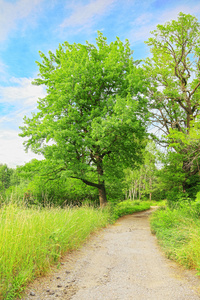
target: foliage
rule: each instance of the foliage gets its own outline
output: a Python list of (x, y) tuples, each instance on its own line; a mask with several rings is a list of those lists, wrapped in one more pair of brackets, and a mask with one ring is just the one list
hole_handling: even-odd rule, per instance
[(145, 199), (145, 202), (150, 204), (150, 206), (155, 206), (162, 207), (162, 208), (166, 207), (167, 203), (167, 201), (165, 200), (153, 200), (149, 201), (151, 200), (146, 201)]
[(8, 197), (7, 197), (9, 193), (9, 200), (10, 198), (10, 193), (7, 191), (12, 191), (14, 185), (18, 185), (20, 181), (20, 178), (19, 178), (16, 170), (8, 167), (6, 164), (0, 164), (0, 206), (7, 201)]
[[(186, 182), (185, 181), (185, 173), (182, 167), (182, 154), (174, 151), (168, 151), (166, 154), (162, 153), (160, 157), (160, 160), (162, 164), (162, 168), (157, 171), (157, 179), (160, 184), (158, 186), (163, 193), (167, 199), (169, 204), (173, 206), (178, 201), (182, 198), (186, 198), (188, 197), (194, 200), (196, 196), (196, 194), (200, 188), (199, 175), (197, 174), (193, 175), (188, 178)], [(187, 192), (183, 192), (183, 187), (184, 181), (187, 185)]]
[(181, 135), (187, 132), (190, 128), (190, 123), (195, 117), (199, 107), (199, 88), (200, 84), (199, 75), (200, 68), (198, 60), (200, 48), (200, 32), (199, 34), (200, 25), (195, 17), (193, 16), (180, 13), (177, 21), (174, 20), (163, 25), (158, 25), (156, 30), (151, 32), (153, 36), (146, 42), (151, 48), (152, 58), (146, 59), (146, 69), (150, 75), (151, 86), (149, 86), (149, 95), (152, 97), (150, 103), (151, 108), (156, 110), (156, 113), (152, 112), (154, 118), (153, 122), (157, 122), (160, 123), (159, 128), (166, 135), (170, 134), (170, 130), (178, 129)]
[[(57, 206), (74, 205), (80, 205), (88, 201), (94, 204), (98, 204), (98, 191), (93, 187), (87, 186), (79, 180), (70, 178), (63, 172), (62, 173), (54, 174), (54, 169), (56, 166), (46, 159), (39, 161), (33, 158), (33, 160), (17, 168), (17, 174), (20, 179), (20, 183), (16, 186), (15, 185), (6, 190), (5, 195), (7, 199), (11, 198), (16, 199), (20, 202), (26, 204), (27, 206), (36, 205), (40, 205), (44, 206), (49, 205)], [(123, 170), (117, 165), (114, 170), (110, 170), (106, 177), (106, 182), (109, 187), (107, 195), (109, 201), (114, 201), (123, 199), (123, 194), (122, 190), (123, 184)], [(90, 178), (91, 181), (93, 178)]]
[(12, 183), (12, 177), (14, 170), (10, 168), (5, 164), (0, 164), (0, 194), (3, 195), (5, 191)]
[(181, 195), (183, 194), (182, 189), (182, 184), (184, 180), (184, 174), (182, 168), (182, 156), (177, 153), (173, 151), (169, 151), (165, 154), (163, 153), (161, 157), (162, 168), (157, 172), (160, 188), (163, 191), (165, 191), (166, 198), (167, 198), (169, 202), (175, 202), (179, 199), (180, 193)]
[(152, 232), (156, 234), (159, 242), (163, 248), (169, 259), (170, 258), (176, 260), (187, 268), (194, 268), (198, 271), (200, 271), (200, 229), (199, 210), (194, 202), (190, 202), (183, 199), (183, 200), (179, 202), (179, 207), (172, 210), (168, 208), (157, 210), (151, 217), (151, 226)]
[(81, 205), (82, 201), (88, 200), (97, 201), (98, 195), (95, 189), (89, 186), (85, 186), (81, 181), (67, 177), (64, 173), (55, 175), (53, 171), (53, 167), (51, 163), (47, 160), (39, 161), (35, 159), (28, 163), (23, 166), (17, 168), (18, 176), (20, 176), (21, 182), (18, 186), (14, 186), (10, 188), (7, 192), (7, 196), (11, 195), (15, 198), (29, 206), (34, 204), (35, 205), (40, 205), (44, 206), (49, 205), (63, 206), (72, 204), (75, 205)]
[(196, 196), (196, 201), (200, 201), (200, 192), (199, 190)]
[(146, 210), (150, 209), (150, 203), (143, 201), (133, 201), (128, 200), (121, 202), (115, 205), (113, 214), (115, 219), (116, 219), (120, 217), (125, 215), (132, 214), (135, 212), (143, 211)]
[(15, 203), (21, 204), (25, 202), (25, 196), (28, 192), (29, 190), (28, 186), (29, 182), (28, 180), (21, 180), (21, 181), (18, 185), (14, 186), (10, 186), (7, 190), (6, 189), (5, 196), (3, 204), (7, 204), (13, 201)]
[(143, 152), (143, 164), (136, 171), (130, 168), (124, 169), (125, 176), (124, 183), (125, 187), (124, 188), (125, 198), (130, 200), (141, 199), (157, 200), (164, 199), (164, 195), (160, 191), (158, 179), (158, 165), (159, 161), (158, 156), (159, 151), (157, 150), (154, 142), (150, 140), (147, 145)]
[(156, 30), (152, 31), (152, 37), (146, 42), (151, 48), (152, 58), (148, 58), (145, 62), (145, 69), (149, 77), (149, 108), (151, 112), (153, 125), (158, 128), (158, 134), (153, 136), (160, 145), (168, 145), (181, 156), (184, 179), (182, 183), (184, 193), (190, 188), (190, 183), (188, 184), (190, 177), (198, 173), (199, 155), (200, 151), (199, 138), (191, 138), (191, 135), (194, 122), (198, 119), (200, 103), (199, 99), (200, 91), (200, 66), (199, 62), (200, 46), (200, 24), (194, 16), (180, 13), (178, 19), (167, 23), (164, 25), (158, 25)]
[(40, 52), (42, 63), (37, 62), (40, 72), (40, 77), (33, 82), (37, 85), (46, 85), (47, 97), (38, 100), (38, 113), (32, 115), (32, 118), (24, 118), (25, 125), (22, 129), (20, 136), (29, 138), (25, 142), (26, 148), (30, 148), (37, 153), (41, 153), (52, 163), (56, 166), (54, 170), (55, 174), (63, 172), (69, 177), (80, 179), (86, 184), (98, 188), (101, 205), (106, 202), (105, 177), (111, 168), (115, 168), (115, 164), (128, 165), (134, 165), (139, 163), (141, 159), (141, 151), (144, 146), (143, 140), (145, 136), (145, 123), (147, 114), (145, 109), (146, 101), (142, 95), (145, 89), (145, 85), (143, 81), (144, 73), (134, 62), (131, 56), (132, 52), (127, 39), (124, 44), (118, 39), (108, 45), (104, 36), (99, 32), (96, 41), (97, 46), (87, 43), (86, 45), (76, 44), (71, 45), (67, 42), (59, 46), (55, 54), (49, 51), (49, 58)]

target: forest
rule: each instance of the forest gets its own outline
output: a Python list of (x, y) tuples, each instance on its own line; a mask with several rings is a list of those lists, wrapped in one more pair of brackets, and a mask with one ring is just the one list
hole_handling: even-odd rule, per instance
[[(200, 269), (200, 221), (200, 93), (200, 24), (194, 16), (180, 13), (178, 19), (156, 27), (147, 42), (151, 55), (142, 61), (136, 61), (128, 39), (124, 43), (118, 38), (110, 44), (99, 30), (95, 45), (88, 43), (83, 44), (61, 43), (55, 52), (49, 51), (47, 55), (40, 52), (41, 61), (37, 62), (39, 74), (32, 84), (46, 86), (46, 97), (38, 100), (37, 112), (30, 117), (24, 117), (24, 124), (20, 128), (25, 150), (30, 150), (45, 157), (40, 160), (35, 159), (14, 169), (0, 163), (0, 216), (1, 220), (0, 231), (1, 254), (7, 249), (8, 256), (5, 261), (10, 261), (9, 269), (4, 261), (0, 265), (0, 295), (6, 299), (12, 299), (21, 293), (26, 284), (39, 274), (45, 273), (51, 263), (57, 261), (65, 252), (81, 243), (93, 231), (114, 221), (122, 215), (146, 209), (153, 205), (161, 206), (151, 218), (152, 232), (157, 234), (161, 244), (169, 257), (190, 268)], [(40, 224), (52, 231), (48, 235), (44, 228), (45, 242), (48, 249), (41, 254), (38, 246), (33, 246), (33, 252), (37, 249), (33, 260), (22, 267), (23, 258), (13, 258), (21, 247), (25, 251), (30, 251), (31, 243), (24, 247), (28, 227), (35, 228), (34, 245), (36, 245), (37, 233), (41, 231)], [(25, 233), (18, 246), (13, 239), (14, 233), (20, 230)], [(4, 238), (9, 236), (14, 247), (10, 252)], [(80, 235), (74, 239), (74, 232), (64, 230), (76, 226)], [(184, 219), (184, 230), (180, 227)], [(46, 261), (47, 252), (50, 258)], [(83, 231), (87, 226), (89, 231)], [(32, 267), (27, 271), (27, 265)], [(62, 245), (63, 238), (66, 242)]]

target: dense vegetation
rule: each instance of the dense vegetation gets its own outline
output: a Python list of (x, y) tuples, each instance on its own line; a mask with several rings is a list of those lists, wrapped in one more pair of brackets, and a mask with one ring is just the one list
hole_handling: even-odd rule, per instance
[[(15, 169), (10, 168), (5, 164), (0, 164), (0, 240), (0, 280), (0, 294), (8, 300), (17, 295), (28, 281), (46, 271), (51, 263), (58, 260), (66, 250), (78, 247), (91, 232), (115, 220), (120, 216), (149, 208), (152, 201), (167, 200), (167, 206), (157, 211), (151, 218), (152, 232), (156, 233), (168, 256), (189, 267), (200, 270), (200, 221), (200, 195), (200, 64), (200, 24), (194, 16), (179, 13), (178, 20), (159, 25), (147, 42), (152, 55), (142, 62), (134, 61), (128, 40), (121, 42), (119, 38), (109, 44), (104, 36), (99, 31), (95, 46), (86, 42), (86, 45), (63, 43), (53, 54), (50, 50), (48, 55), (40, 53), (42, 61), (37, 63), (39, 67), (39, 78), (34, 80), (34, 84), (46, 86), (47, 94), (45, 98), (38, 100), (38, 110), (29, 118), (25, 117), (21, 135), (28, 139), (24, 142), (26, 149), (43, 154), (44, 160), (34, 160)], [(86, 209), (85, 204), (92, 207)], [(100, 205), (104, 210), (99, 210)]]
[(151, 218), (151, 228), (153, 233), (155, 233), (168, 258), (174, 259), (187, 268), (192, 268), (198, 270), (197, 274), (200, 275), (200, 199), (196, 199), (198, 200), (194, 202), (182, 199), (177, 206), (172, 209), (170, 209), (167, 207), (161, 209), (155, 212)]

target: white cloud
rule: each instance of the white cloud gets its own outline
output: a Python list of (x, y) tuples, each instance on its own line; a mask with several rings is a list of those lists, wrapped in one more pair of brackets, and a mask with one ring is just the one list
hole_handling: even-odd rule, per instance
[(24, 150), (23, 142), (22, 138), (18, 136), (19, 132), (20, 131), (14, 130), (0, 130), (0, 146), (1, 144), (0, 151), (0, 163), (6, 164), (10, 167), (15, 167), (18, 165), (22, 165), (27, 162), (34, 158), (41, 159), (44, 157), (35, 154), (31, 152), (26, 153)]
[(157, 28), (155, 27), (159, 24), (163, 24), (167, 22), (172, 20), (177, 19), (179, 13), (182, 12), (186, 14), (200, 15), (200, 4), (193, 6), (181, 5), (173, 8), (166, 11), (166, 10), (162, 12), (158, 11), (158, 15), (147, 13), (142, 14), (132, 23), (134, 30), (133, 28), (129, 34), (129, 39), (131, 43), (132, 44), (137, 42), (141, 42), (148, 39), (151, 34), (149, 33)]
[(153, 18), (153, 14), (151, 13), (144, 13), (142, 14), (133, 21), (132, 25), (141, 26), (148, 24), (152, 19)]
[(7, 71), (7, 67), (0, 59), (0, 81), (2, 82), (6, 82), (8, 77)]
[(43, 86), (36, 86), (31, 83), (34, 80), (31, 78), (17, 78), (13, 77), (8, 81), (10, 82), (10, 86), (0, 86), (0, 103), (7, 103), (20, 104), (20, 108), (27, 106), (31, 107), (35, 107), (37, 103), (38, 98), (42, 98), (45, 97), (45, 90)]
[(189, 6), (185, 5), (178, 6), (171, 10), (164, 12), (163, 13), (160, 17), (159, 20), (163, 22), (164, 23), (171, 20), (177, 19), (179, 13), (182, 12), (186, 14), (199, 15), (200, 13), (200, 4), (194, 6), (193, 5)]
[(89, 4), (85, 5), (77, 5), (74, 7), (74, 11), (70, 17), (65, 19), (63, 22), (60, 26), (63, 28), (80, 26), (91, 25), (95, 19), (95, 18), (104, 14), (109, 11), (116, 0), (97, 0), (95, 1), (91, 1)]
[(143, 41), (148, 39), (150, 35), (150, 31), (152, 31), (156, 29), (156, 25), (159, 24), (157, 23), (154, 25), (147, 25), (141, 26), (137, 31), (135, 28), (130, 32), (129, 37), (130, 38), (128, 38), (131, 44), (139, 42), (143, 42)]
[(31, 112), (35, 111), (37, 106), (37, 102), (38, 98), (44, 98), (46, 94), (44, 87), (40, 86), (36, 86), (31, 84), (32, 80), (31, 78), (16, 78), (12, 77), (9, 82), (11, 84), (8, 86), (0, 86), (0, 103), (4, 111), (4, 115), (0, 119), (0, 127), (5, 129), (10, 128), (15, 129), (22, 125), (24, 116), (30, 116)]
[(20, 20), (28, 17), (33, 10), (37, 5), (43, 1), (44, 0), (31, 0), (33, 1), (27, 0), (19, 0), (15, 3), (8, 2), (4, 0), (0, 0), (0, 8), (1, 6), (0, 15), (0, 41), (2, 41), (6, 39), (11, 30), (15, 28), (18, 20)]
[[(30, 113), (36, 109), (37, 103), (38, 98), (42, 98), (46, 96), (45, 89), (41, 86), (34, 86), (31, 84), (32, 78), (14, 78), (14, 77), (9, 80), (10, 86), (0, 86), (0, 104), (8, 108), (0, 119), (0, 163), (5, 163), (12, 167), (17, 165), (21, 165), (29, 161), (34, 158), (41, 158), (41, 156), (36, 155), (32, 153), (25, 153), (23, 145), (23, 139), (18, 136), (19, 132), (19, 126), (23, 126), (23, 117), (26, 115), (30, 116)], [(10, 110), (8, 110), (10, 106)]]

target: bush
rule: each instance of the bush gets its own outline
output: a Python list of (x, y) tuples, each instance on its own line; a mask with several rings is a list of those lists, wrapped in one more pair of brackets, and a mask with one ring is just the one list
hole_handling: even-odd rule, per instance
[(150, 204), (149, 202), (137, 201), (126, 200), (126, 201), (121, 202), (115, 205), (113, 213), (114, 218), (116, 219), (124, 215), (132, 214), (135, 212), (143, 211), (149, 209), (150, 209)]

